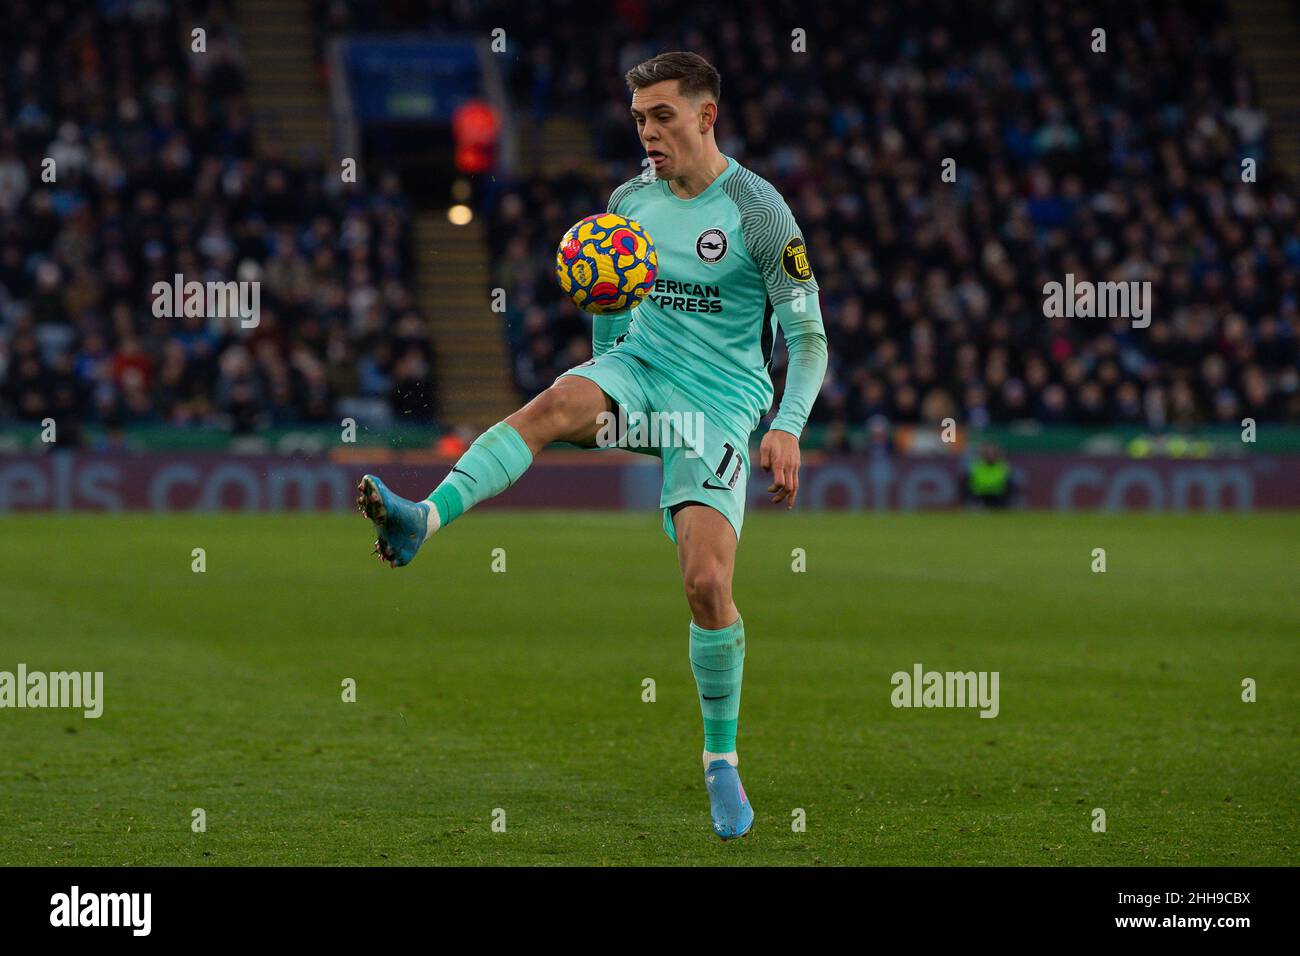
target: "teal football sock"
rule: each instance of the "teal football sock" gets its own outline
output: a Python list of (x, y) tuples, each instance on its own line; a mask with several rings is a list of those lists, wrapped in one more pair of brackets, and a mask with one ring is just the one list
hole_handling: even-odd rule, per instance
[(512, 485), (531, 465), (533, 457), (528, 446), (515, 428), (503, 421), (481, 434), (456, 463), (451, 472), (427, 498), (437, 510), (441, 528), (475, 505), (499, 494)]
[(715, 630), (702, 629), (692, 622), (690, 626), (689, 656), (699, 695), (703, 719), (706, 751), (721, 754), (735, 751), (745, 646), (743, 620), (739, 618), (731, 626)]

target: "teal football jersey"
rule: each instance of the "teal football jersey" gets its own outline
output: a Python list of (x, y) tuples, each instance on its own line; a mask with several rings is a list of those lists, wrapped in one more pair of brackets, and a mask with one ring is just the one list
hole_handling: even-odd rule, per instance
[(683, 200), (650, 171), (616, 188), (607, 210), (641, 223), (657, 247), (659, 268), (653, 289), (630, 314), (630, 325), (618, 343), (621, 349), (636, 355), (706, 407), (702, 411), (719, 413), (751, 432), (772, 404), (773, 388), (769, 372), (778, 315), (812, 319), (821, 327), (816, 284), (802, 235), (787, 204), (771, 184), (727, 156), (728, 166), (700, 195)]

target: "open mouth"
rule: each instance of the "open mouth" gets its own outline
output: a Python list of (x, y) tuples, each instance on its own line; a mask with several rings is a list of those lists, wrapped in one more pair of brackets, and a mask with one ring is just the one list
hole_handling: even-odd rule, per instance
[(668, 158), (661, 151), (655, 150), (647, 150), (647, 156), (656, 167), (662, 164)]

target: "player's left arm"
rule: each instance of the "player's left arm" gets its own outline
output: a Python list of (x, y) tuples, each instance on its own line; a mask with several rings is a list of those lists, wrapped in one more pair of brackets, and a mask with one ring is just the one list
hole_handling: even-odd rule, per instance
[(768, 296), (787, 344), (788, 361), (785, 387), (780, 406), (770, 428), (760, 444), (759, 463), (764, 470), (772, 472), (772, 483), (768, 489), (774, 504), (786, 500), (787, 509), (793, 508), (799, 485), (800, 452), (799, 440), (824, 379), (828, 360), (827, 342), (817, 293), (818, 289), (801, 231), (787, 205), (777, 196), (753, 250), (767, 287)]
[(778, 317), (789, 350), (785, 388), (779, 410), (760, 446), (760, 465), (773, 473), (773, 481), (768, 491), (774, 493), (773, 502), (787, 501), (787, 509), (792, 508), (797, 494), (800, 459), (799, 440), (812, 406), (821, 388), (828, 363), (828, 349), (816, 295), (812, 293), (807, 311), (795, 317)]

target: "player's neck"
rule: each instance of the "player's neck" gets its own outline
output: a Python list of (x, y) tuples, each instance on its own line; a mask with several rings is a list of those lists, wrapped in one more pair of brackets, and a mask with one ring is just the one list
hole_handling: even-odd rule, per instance
[(670, 180), (668, 186), (677, 197), (684, 199), (691, 199), (703, 192), (727, 169), (729, 162), (715, 147), (710, 155), (706, 156), (698, 168)]

